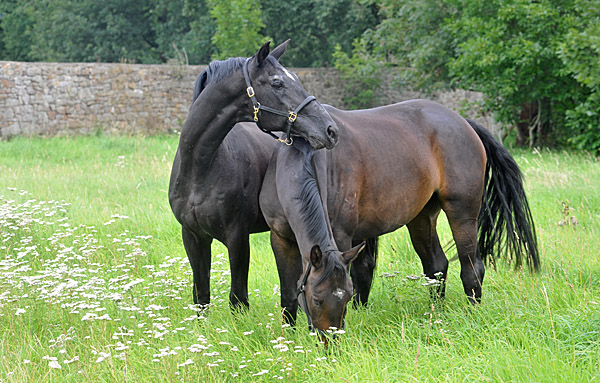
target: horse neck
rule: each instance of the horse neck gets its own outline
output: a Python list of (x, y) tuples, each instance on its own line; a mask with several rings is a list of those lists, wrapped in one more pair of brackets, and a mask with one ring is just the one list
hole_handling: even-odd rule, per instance
[[(287, 220), (295, 235), (302, 255), (309, 254), (312, 246), (319, 245), (323, 251), (328, 250), (338, 250), (333, 236), (326, 203), (327, 199), (327, 189), (326, 154), (324, 150), (314, 152), (299, 150), (292, 148), (283, 148), (280, 150), (288, 152), (277, 162), (278, 183), (278, 192)], [(288, 176), (291, 174), (301, 175), (297, 178)], [(303, 259), (303, 262), (307, 263), (309, 259)]]
[[(210, 168), (213, 157), (226, 136), (236, 123), (245, 119), (244, 107), (236, 104), (238, 96), (229, 97), (225, 95), (201, 94), (194, 104), (184, 125), (181, 134), (179, 146), (180, 166), (179, 178), (187, 178), (204, 174)], [(227, 105), (222, 108), (218, 105)]]

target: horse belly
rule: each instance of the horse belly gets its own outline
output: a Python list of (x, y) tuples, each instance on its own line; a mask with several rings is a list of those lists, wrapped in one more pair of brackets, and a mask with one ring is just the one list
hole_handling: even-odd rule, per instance
[(375, 209), (377, 213), (365, 212), (359, 216), (357, 232), (369, 234), (367, 236), (380, 235), (392, 232), (408, 223), (414, 219), (424, 207), (431, 198), (433, 191), (431, 190), (427, 192), (419, 191), (412, 194), (405, 191), (400, 191), (391, 198), (388, 197), (380, 198), (368, 206), (368, 210)]

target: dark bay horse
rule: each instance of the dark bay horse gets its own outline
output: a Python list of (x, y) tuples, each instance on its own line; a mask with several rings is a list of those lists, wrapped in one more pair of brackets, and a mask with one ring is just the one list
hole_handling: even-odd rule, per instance
[(179, 145), (173, 164), (169, 188), (169, 200), (173, 213), (182, 226), (182, 237), (185, 249), (193, 271), (193, 302), (203, 306), (210, 303), (210, 289), (211, 243), (214, 237), (227, 246), (230, 260), (232, 286), (230, 292), (231, 307), (248, 306), (249, 234), (268, 230), (258, 204), (258, 197), (265, 171), (276, 142), (259, 131), (254, 124), (242, 123), (254, 121), (264, 131), (287, 131), (286, 140), (291, 140), (291, 134), (305, 138), (315, 148), (332, 148), (337, 142), (337, 126), (321, 105), (308, 95), (295, 76), (291, 75), (278, 61), (287, 46), (287, 41), (270, 52), (268, 42), (251, 59), (235, 58), (214, 62), (197, 78), (194, 94), (194, 101), (182, 130)]
[[(299, 300), (312, 326), (320, 330), (343, 325), (345, 307), (352, 293), (348, 268), (356, 249), (350, 250), (353, 242), (391, 232), (406, 224), (413, 245), (422, 263), (424, 273), (428, 278), (446, 280), (448, 263), (437, 236), (436, 223), (441, 209), (446, 213), (461, 264), (461, 278), (464, 290), (471, 303), (481, 300), (485, 258), (508, 249), (518, 266), (525, 255), (529, 266), (537, 270), (539, 263), (535, 230), (523, 187), (521, 172), (509, 152), (483, 128), (441, 105), (427, 100), (412, 100), (369, 110), (345, 111), (325, 106), (339, 127), (339, 144), (330, 151), (314, 150), (298, 139), (291, 147), (277, 148), (269, 165), (260, 196), (260, 206), (271, 229), (271, 238), (281, 282), (281, 301), (286, 322), (294, 324)], [(352, 281), (372, 278), (372, 269), (351, 263)], [(445, 292), (445, 282), (436, 291), (442, 298)]]

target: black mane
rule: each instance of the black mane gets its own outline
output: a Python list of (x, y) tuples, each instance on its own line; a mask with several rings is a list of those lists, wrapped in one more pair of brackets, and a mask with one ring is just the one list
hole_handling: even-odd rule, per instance
[(247, 58), (241, 57), (236, 57), (234, 58), (230, 58), (224, 61), (216, 60), (210, 63), (206, 69), (199, 75), (195, 83), (192, 105), (205, 87), (211, 84), (218, 82), (233, 72), (241, 68)]
[[(317, 181), (313, 158), (316, 152), (303, 140), (299, 138), (295, 141), (294, 145), (305, 153), (303, 167), (303, 171), (299, 179), (299, 183), (301, 190), (301, 206), (300, 213), (306, 225), (306, 228), (310, 238), (320, 247), (323, 253), (337, 250), (337, 246), (333, 242), (329, 235), (329, 231)], [(329, 256), (325, 265), (325, 269), (316, 284), (333, 275), (345, 275), (346, 269), (339, 257), (333, 256)]]

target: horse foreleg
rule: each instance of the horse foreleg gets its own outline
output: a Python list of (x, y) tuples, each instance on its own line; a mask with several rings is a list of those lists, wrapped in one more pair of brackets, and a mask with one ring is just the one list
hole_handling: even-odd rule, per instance
[(284, 322), (294, 327), (297, 315), (298, 303), (298, 282), (302, 274), (302, 258), (297, 243), (286, 239), (279, 236), (272, 231), (271, 234), (271, 244), (275, 257), (280, 280), (281, 292), (281, 302), (283, 318)]
[(193, 300), (195, 304), (205, 307), (210, 303), (210, 280), (211, 258), (211, 246), (212, 238), (202, 238), (184, 228), (182, 230), (182, 239), (193, 273)]
[(407, 224), (412, 243), (414, 248), (421, 260), (425, 276), (432, 280), (439, 280), (440, 284), (431, 292), (434, 298), (443, 298), (445, 295), (446, 282), (448, 266), (448, 261), (440, 244), (436, 228), (437, 220), (440, 210), (440, 206), (435, 196), (431, 201), (427, 204), (417, 217)]
[(231, 309), (245, 309), (249, 307), (248, 292), (248, 279), (250, 258), (249, 235), (247, 232), (237, 232), (227, 238), (227, 245), (230, 264), (231, 276), (231, 287), (229, 296), (230, 302)]

